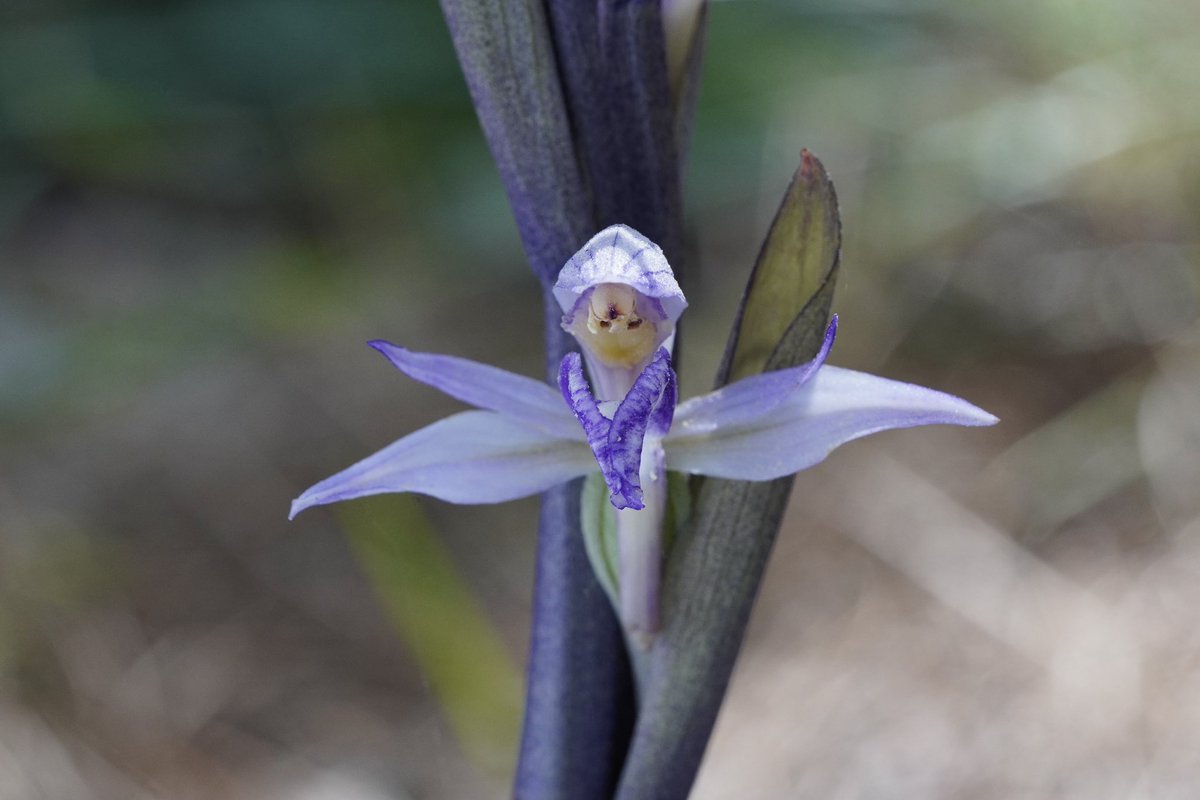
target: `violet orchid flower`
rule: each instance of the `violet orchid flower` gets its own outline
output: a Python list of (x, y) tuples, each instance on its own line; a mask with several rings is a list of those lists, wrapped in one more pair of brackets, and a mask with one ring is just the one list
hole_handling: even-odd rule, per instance
[[(637, 232), (617, 224), (596, 235), (563, 267), (553, 292), (564, 312), (563, 327), (579, 341), (584, 354), (569, 353), (562, 361), (558, 387), (466, 359), (413, 352), (381, 340), (369, 343), (405, 374), (480, 409), (458, 413), (415, 432), (305, 491), (291, 506), (291, 517), (310, 507), (378, 493), (418, 492), (456, 503), (494, 503), (527, 496), (600, 469), (617, 513), (619, 568), (618, 612), (633, 642), (645, 646), (658, 628), (658, 588), (663, 517), (667, 505), (666, 471), (761, 482), (789, 475), (819, 463), (837, 446), (877, 431), (933, 424), (991, 425), (997, 418), (962, 399), (938, 391), (825, 364), (838, 327), (834, 316), (817, 357), (803, 366), (755, 375), (679, 404), (670, 356), (676, 322), (687, 305), (661, 249)], [(590, 386), (582, 368), (585, 360), (591, 376)]]

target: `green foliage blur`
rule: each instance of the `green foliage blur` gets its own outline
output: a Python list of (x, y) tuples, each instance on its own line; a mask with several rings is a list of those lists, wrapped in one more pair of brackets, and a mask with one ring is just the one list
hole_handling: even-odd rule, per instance
[[(374, 337), (541, 375), (541, 307), (436, 4), (422, 0), (9, 0), (0, 9), (0, 786), (14, 797), (504, 797), (504, 758), (516, 730), (516, 677), (528, 637), (535, 500), (478, 509), (425, 501), (377, 506), (398, 532), (393, 544), (357, 515), (314, 510), (287, 524), (288, 501), (307, 486), (456, 406), (398, 375), (363, 344)], [(947, 2), (729, 0), (711, 4), (706, 67), (686, 180), (690, 263), (681, 378), (684, 396), (708, 388), (755, 252), (805, 146), (822, 160), (838, 189), (846, 238), (836, 308), (842, 327), (833, 362), (948, 390), (1000, 415), (1004, 424), (984, 432), (897, 433), (851, 447), (800, 479), (740, 672), (696, 796), (998, 796), (1117, 797), (1140, 774), (1151, 797), (1198, 777), (1176, 741), (1197, 741), (1199, 685), (1183, 666), (1200, 653), (1195, 538), (1200, 536), (1197, 309), (1200, 298), (1200, 7), (1188, 0)], [(925, 480), (940, 487), (922, 510), (968, 509), (1003, 555), (980, 566), (1021, 609), (1057, 609), (1086, 592), (1138, 635), (1079, 614), (1043, 642), (991, 617), (970, 587), (937, 582), (963, 565), (939, 563), (937, 540), (918, 558), (887, 549), (858, 511), (871, 498), (901, 497)], [(1112, 643), (1159, 681), (1138, 695), (1123, 673), (1059, 672), (1071, 633)], [(962, 768), (937, 757), (948, 741), (973, 743)], [(423, 557), (431, 587), (404, 571)]]

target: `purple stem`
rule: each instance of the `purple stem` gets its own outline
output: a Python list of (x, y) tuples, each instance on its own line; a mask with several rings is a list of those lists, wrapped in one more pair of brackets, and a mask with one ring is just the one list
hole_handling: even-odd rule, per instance
[[(525, 715), (514, 793), (517, 800), (599, 800), (612, 798), (632, 732), (635, 708), (632, 680), (619, 625), (607, 597), (595, 577), (586, 554), (580, 523), (580, 481), (574, 481), (544, 493), (540, 513)], [(551, 380), (557, 380), (559, 363), (574, 344), (559, 326), (561, 312), (549, 289), (545, 290), (547, 371)]]

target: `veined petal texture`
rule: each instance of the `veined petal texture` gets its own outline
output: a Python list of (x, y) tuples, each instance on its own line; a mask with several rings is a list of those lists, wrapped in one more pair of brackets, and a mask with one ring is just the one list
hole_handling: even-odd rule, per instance
[(626, 396), (615, 411), (608, 437), (607, 457), (612, 471), (621, 477), (618, 483), (609, 482), (614, 504), (621, 508), (620, 502), (625, 502), (631, 509), (642, 509), (644, 505), (643, 490), (641, 486), (643, 451), (648, 444), (648, 436), (655, 442), (667, 432), (671, 426), (677, 395), (677, 383), (667, 350), (660, 348), (655, 357), (639, 376)]
[(670, 427), (677, 397), (677, 384), (667, 351), (660, 349), (635, 382), (623, 400), (616, 406), (611, 419), (604, 416), (585, 379), (579, 354), (571, 353), (564, 357), (560, 369), (560, 389), (582, 428), (610, 491), (611, 500), (616, 509), (643, 509), (643, 493), (641, 485), (641, 470), (647, 434), (656, 444)]
[(583, 431), (590, 447), (598, 460), (603, 466), (609, 433), (611, 427), (611, 420), (604, 416), (598, 403), (592, 393), (583, 372), (582, 359), (578, 353), (568, 353), (561, 362), (559, 380), (561, 395), (577, 419), (579, 428)]
[[(741, 480), (769, 480), (803, 470), (823, 460), (833, 449), (856, 438), (884, 430), (934, 424), (978, 426), (995, 424), (997, 418), (960, 398), (926, 388), (837, 367), (825, 366), (783, 402), (756, 418), (729, 413), (726, 423), (699, 431), (684, 425), (680, 418), (665, 441), (669, 470)], [(721, 418), (719, 411), (708, 414), (710, 419)]]
[(433, 387), (463, 402), (513, 417), (525, 423), (562, 438), (579, 439), (581, 434), (579, 427), (559, 393), (549, 384), (496, 367), (453, 356), (414, 352), (382, 340), (375, 340), (368, 343), (409, 377)]
[(309, 507), (378, 493), (417, 492), (460, 504), (501, 502), (537, 493), (595, 469), (595, 459), (582, 439), (570, 440), (550, 435), (501, 414), (488, 411), (467, 411), (448, 417), (404, 437), (363, 460), (306, 490), (292, 505), (290, 518)]
[(570, 314), (580, 296), (589, 289), (601, 283), (616, 283), (628, 285), (642, 294), (659, 302), (667, 317), (673, 324), (687, 307), (687, 303), (662, 250), (639, 232), (625, 225), (611, 225), (594, 236), (565, 264), (559, 275), (554, 288), (554, 296), (565, 314)]

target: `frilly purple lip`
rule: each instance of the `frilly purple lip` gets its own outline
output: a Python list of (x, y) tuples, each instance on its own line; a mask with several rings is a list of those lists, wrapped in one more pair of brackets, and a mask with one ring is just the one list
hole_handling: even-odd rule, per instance
[(581, 425), (610, 491), (611, 501), (616, 508), (640, 510), (644, 507), (641, 483), (642, 454), (646, 434), (662, 437), (669, 431), (677, 399), (677, 381), (666, 349), (660, 349), (639, 376), (610, 419), (604, 416), (584, 377), (582, 360), (578, 353), (569, 353), (560, 365), (559, 385), (564, 398)]

